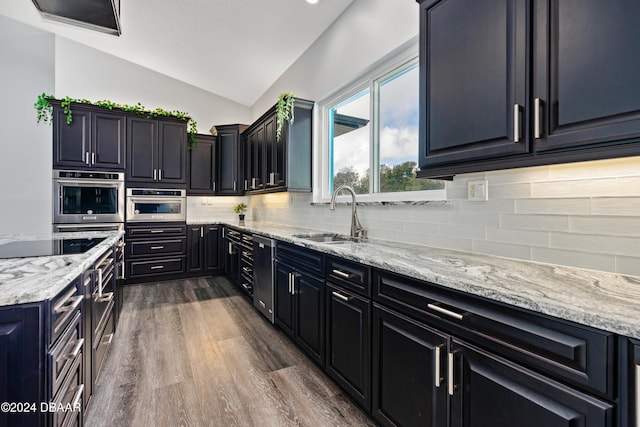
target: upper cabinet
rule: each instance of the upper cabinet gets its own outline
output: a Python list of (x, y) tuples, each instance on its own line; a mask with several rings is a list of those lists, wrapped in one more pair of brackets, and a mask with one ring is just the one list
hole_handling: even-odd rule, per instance
[(640, 86), (636, 77), (640, 74), (640, 59), (629, 53), (640, 44), (640, 29), (634, 22), (640, 14), (640, 3), (629, 0), (606, 2), (595, 0), (488, 0), (481, 2), (470, 0), (420, 0), (420, 155), (421, 177), (446, 177), (460, 173), (615, 157), (640, 154)]
[(216, 138), (211, 135), (198, 134), (196, 137), (196, 147), (189, 150), (188, 159), (188, 174), (189, 176), (188, 195), (214, 195), (216, 190), (216, 177), (215, 173), (217, 169), (215, 163), (216, 158), (215, 151), (215, 144)]
[(216, 194), (223, 195), (242, 195), (244, 190), (242, 185), (242, 181), (244, 176), (243, 169), (244, 164), (242, 156), (243, 152), (240, 135), (246, 128), (246, 125), (226, 125), (216, 126), (217, 132), (217, 146), (216, 150), (218, 170), (217, 173), (217, 185)]
[(128, 153), (126, 181), (137, 184), (153, 184), (154, 186), (184, 188), (186, 187), (186, 158), (187, 154), (186, 141), (187, 134), (185, 122), (177, 120), (159, 120), (136, 117), (127, 117), (127, 148)]
[(100, 169), (104, 170), (117, 171), (125, 169), (125, 116), (120, 113), (78, 106), (72, 106), (72, 121), (68, 125), (66, 121), (66, 115), (58, 103), (54, 103), (53, 122), (54, 135), (53, 140), (53, 168), (58, 169), (70, 168), (80, 170)]
[(245, 151), (245, 176), (243, 187), (248, 193), (256, 193), (280, 191), (312, 191), (312, 121), (313, 101), (295, 98), (293, 123), (285, 122), (280, 139), (276, 138), (276, 107), (274, 106), (244, 132), (243, 136)]

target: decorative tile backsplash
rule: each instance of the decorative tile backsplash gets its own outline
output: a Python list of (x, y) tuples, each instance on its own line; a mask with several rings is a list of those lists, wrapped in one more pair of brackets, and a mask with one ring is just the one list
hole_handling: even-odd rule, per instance
[[(359, 218), (371, 238), (376, 238), (522, 259), (640, 276), (640, 157), (460, 175), (446, 185), (449, 203), (430, 203), (422, 205), (364, 205), (358, 207)], [(331, 212), (327, 205), (312, 205), (312, 195), (305, 193), (277, 193), (248, 197), (189, 197), (188, 208), (189, 219), (235, 219), (232, 206), (244, 200), (250, 207), (246, 218), (349, 234), (351, 206), (342, 204)], [(489, 201), (481, 202), (467, 200), (467, 181), (488, 179)]]

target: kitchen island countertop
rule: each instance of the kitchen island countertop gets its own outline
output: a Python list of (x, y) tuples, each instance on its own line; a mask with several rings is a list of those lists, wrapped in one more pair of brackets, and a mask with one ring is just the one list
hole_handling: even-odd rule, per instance
[[(363, 243), (343, 244), (325, 244), (306, 240), (294, 235), (320, 233), (321, 231), (263, 222), (246, 221), (244, 225), (231, 222), (220, 222), (244, 230), (309, 248), (357, 262), (514, 306), (627, 336), (640, 339), (640, 277), (520, 260), (508, 258), (372, 239)], [(190, 224), (206, 223), (198, 221), (189, 221)]]
[(28, 240), (43, 240), (55, 238), (95, 238), (104, 237), (104, 240), (83, 254), (43, 256), (18, 258), (0, 259), (0, 306), (38, 302), (50, 299), (54, 297), (94, 263), (107, 249), (114, 245), (124, 232), (75, 232), (73, 233), (59, 233), (35, 235), (0, 235), (0, 245), (12, 242)]

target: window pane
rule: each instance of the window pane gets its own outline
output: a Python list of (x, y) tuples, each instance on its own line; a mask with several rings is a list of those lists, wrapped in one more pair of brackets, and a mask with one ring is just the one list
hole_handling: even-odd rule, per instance
[(330, 155), (331, 169), (330, 173), (331, 181), (329, 187), (331, 192), (339, 186), (344, 184), (352, 186), (357, 194), (369, 194), (370, 130), (370, 91), (367, 89), (330, 109)]
[(380, 82), (379, 87), (379, 116), (380, 120), (379, 135), (379, 192), (389, 192), (440, 189), (444, 188), (444, 182), (416, 178), (416, 173), (418, 154), (419, 89), (419, 80), (418, 65), (415, 64)]

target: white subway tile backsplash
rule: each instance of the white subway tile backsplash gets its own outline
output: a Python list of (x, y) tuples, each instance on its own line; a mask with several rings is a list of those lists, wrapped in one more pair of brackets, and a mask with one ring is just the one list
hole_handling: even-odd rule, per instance
[(549, 178), (553, 180), (564, 179), (576, 180), (577, 179), (588, 179), (610, 177), (636, 176), (640, 175), (640, 157), (627, 157), (622, 158), (583, 162), (554, 165), (550, 167), (550, 171)]
[(486, 241), (473, 241), (473, 251), (480, 253), (499, 256), (523, 259), (528, 260), (531, 256), (531, 247), (524, 245), (511, 244)]
[(516, 199), (531, 198), (531, 189), (533, 184), (529, 183), (518, 183), (500, 184), (490, 181), (488, 187), (488, 195), (489, 199)]
[(567, 266), (612, 272), (615, 271), (615, 257), (612, 255), (586, 253), (586, 252), (564, 250), (549, 248), (541, 248), (533, 247), (531, 250), (531, 260), (534, 261)]
[(636, 257), (616, 256), (616, 265), (615, 272), (621, 274), (640, 276), (640, 258)]
[(617, 192), (617, 182), (615, 178), (607, 178), (605, 179), (588, 179), (582, 180), (560, 181), (540, 182), (531, 184), (531, 195), (535, 198), (566, 198), (608, 196)]
[(473, 242), (471, 239), (459, 238), (448, 236), (429, 236), (427, 241), (426, 241), (425, 245), (430, 246), (447, 249), (470, 252), (473, 252)]
[(485, 235), (485, 227), (483, 226), (479, 227), (473, 224), (440, 224), (440, 235), (450, 237), (464, 238), (476, 240), (484, 240), (486, 236)]
[(573, 233), (616, 236), (629, 236), (640, 237), (640, 220), (636, 217), (592, 216), (575, 216), (569, 218), (569, 231)]
[(538, 230), (541, 231), (569, 231), (569, 217), (565, 215), (540, 215), (518, 214), (504, 214), (500, 216), (500, 227), (506, 229)]
[(640, 256), (640, 239), (625, 237), (621, 237), (597, 235), (581, 234), (557, 233), (550, 233), (550, 248), (573, 250), (595, 253), (600, 253), (616, 255), (636, 256)]
[(577, 215), (584, 215), (590, 213), (590, 200), (587, 198), (564, 198), (560, 199), (521, 199), (515, 200), (515, 213), (520, 214)]
[(605, 198), (595, 198), (591, 200), (591, 214), (596, 215), (631, 216), (640, 217), (640, 197), (620, 197), (616, 198), (612, 197), (607, 197)]
[(530, 246), (547, 247), (549, 243), (549, 233), (545, 231), (517, 230), (511, 229), (504, 229), (491, 227), (487, 227), (486, 232), (486, 240), (492, 242), (499, 242)]
[(449, 222), (452, 224), (469, 224), (479, 226), (493, 226), (498, 227), (500, 220), (500, 216), (494, 213), (466, 212), (457, 212), (449, 214)]

